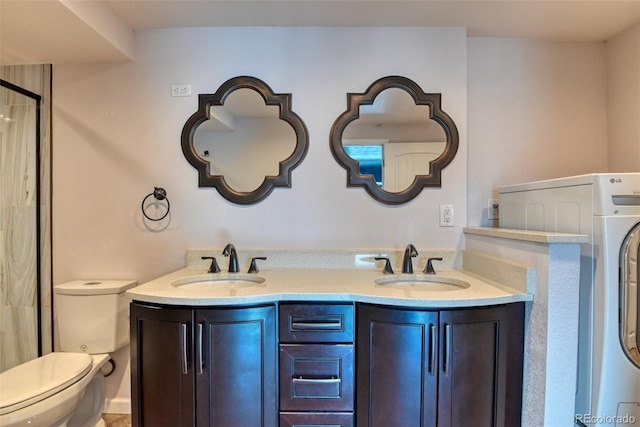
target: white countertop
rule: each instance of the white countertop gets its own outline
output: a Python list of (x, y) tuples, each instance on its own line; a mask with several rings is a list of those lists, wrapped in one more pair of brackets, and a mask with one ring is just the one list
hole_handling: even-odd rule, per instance
[(466, 235), (477, 235), (501, 238), (504, 239), (526, 241), (535, 243), (552, 244), (580, 244), (589, 242), (589, 236), (581, 234), (561, 233), (530, 230), (509, 229), (503, 228), (477, 227), (465, 227), (463, 230)]
[[(533, 294), (521, 292), (467, 271), (448, 269), (439, 270), (434, 277), (438, 279), (449, 278), (470, 283), (468, 288), (449, 291), (428, 290), (430, 285), (377, 285), (374, 279), (393, 276), (381, 274), (380, 269), (356, 268), (295, 268), (261, 269), (257, 276), (265, 279), (263, 283), (222, 283), (193, 287), (172, 285), (173, 281), (186, 280), (190, 277), (208, 275), (205, 267), (187, 267), (128, 290), (126, 294), (132, 300), (159, 304), (189, 306), (245, 305), (283, 301), (298, 301), (359, 302), (412, 307), (434, 308), (483, 306), (533, 300)], [(423, 276), (419, 270), (415, 276)], [(218, 277), (229, 273), (217, 273)], [(237, 273), (242, 277), (247, 275), (243, 273)]]

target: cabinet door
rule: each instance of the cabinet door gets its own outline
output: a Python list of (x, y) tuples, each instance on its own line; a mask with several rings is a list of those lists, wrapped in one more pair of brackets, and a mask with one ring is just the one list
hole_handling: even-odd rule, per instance
[(198, 426), (226, 427), (273, 427), (277, 426), (276, 346), (275, 305), (261, 307), (212, 309), (197, 310), (195, 317), (196, 353), (195, 360), (197, 404), (196, 409)]
[(440, 357), (438, 427), (458, 426), (463, 427), (472, 425), (485, 426), (520, 426), (522, 387), (523, 330), (524, 304), (510, 304), (501, 306), (463, 310), (441, 311), (440, 316)]
[(133, 303), (131, 307), (131, 341), (132, 405), (132, 423), (134, 427), (177, 427), (194, 425), (194, 398), (193, 355), (190, 347), (192, 340), (192, 310), (166, 309)]
[(357, 312), (357, 411), (356, 422), (359, 427), (387, 427), (392, 426), (423, 427), (436, 425), (437, 392), (437, 350), (438, 316), (437, 312), (421, 311), (413, 311), (365, 305), (359, 305)]

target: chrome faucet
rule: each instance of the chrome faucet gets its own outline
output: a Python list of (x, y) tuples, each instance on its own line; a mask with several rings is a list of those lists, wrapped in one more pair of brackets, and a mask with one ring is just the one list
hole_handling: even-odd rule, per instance
[(222, 253), (222, 256), (229, 257), (229, 261), (228, 272), (231, 273), (236, 273), (239, 271), (237, 253), (235, 248), (233, 244), (229, 243), (225, 247)]
[(408, 244), (405, 249), (402, 266), (402, 274), (413, 274), (412, 258), (417, 256), (418, 252), (413, 244)]

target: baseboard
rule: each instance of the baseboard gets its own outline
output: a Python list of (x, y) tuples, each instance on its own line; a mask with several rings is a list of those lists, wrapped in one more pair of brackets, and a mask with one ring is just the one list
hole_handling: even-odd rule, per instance
[(110, 399), (106, 398), (105, 405), (103, 412), (111, 414), (131, 414), (131, 400), (128, 398), (116, 398)]

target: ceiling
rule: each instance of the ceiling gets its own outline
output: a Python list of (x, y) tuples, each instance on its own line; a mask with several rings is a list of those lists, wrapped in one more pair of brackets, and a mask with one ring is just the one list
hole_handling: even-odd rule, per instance
[(188, 27), (251, 26), (430, 26), (465, 27), (470, 37), (502, 37), (562, 41), (605, 41), (640, 21), (640, 0), (416, 0), (91, 0), (0, 0), (0, 64), (101, 62), (132, 60), (135, 32), (154, 29)]

